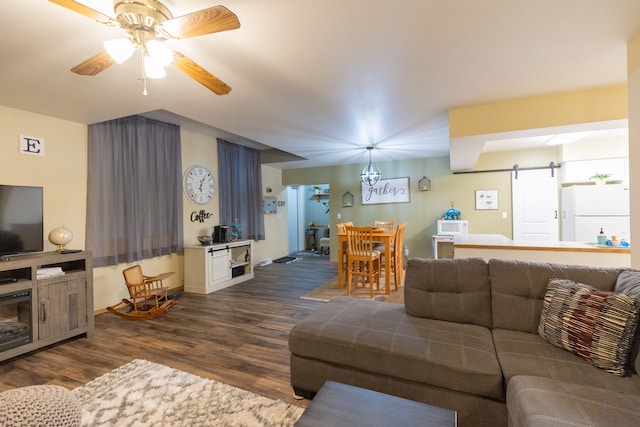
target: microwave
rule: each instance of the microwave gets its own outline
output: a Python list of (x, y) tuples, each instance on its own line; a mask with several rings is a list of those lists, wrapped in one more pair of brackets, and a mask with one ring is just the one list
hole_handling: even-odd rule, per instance
[(437, 220), (437, 235), (449, 235), (468, 234), (468, 220)]

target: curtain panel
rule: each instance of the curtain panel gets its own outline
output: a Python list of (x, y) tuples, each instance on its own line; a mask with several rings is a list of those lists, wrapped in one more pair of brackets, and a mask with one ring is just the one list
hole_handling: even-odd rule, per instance
[(86, 248), (93, 252), (95, 267), (134, 261), (173, 253), (183, 250), (182, 183), (180, 127), (139, 116), (131, 116), (88, 126), (88, 179)]
[(262, 188), (260, 155), (259, 151), (218, 139), (218, 167), (220, 223), (231, 225), (236, 219), (242, 228), (241, 239), (265, 240), (264, 215), (262, 205)]

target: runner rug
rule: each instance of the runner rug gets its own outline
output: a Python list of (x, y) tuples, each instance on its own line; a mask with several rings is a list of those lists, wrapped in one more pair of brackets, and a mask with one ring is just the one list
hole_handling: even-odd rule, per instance
[[(338, 288), (338, 278), (336, 277), (301, 297), (302, 299), (306, 299), (327, 302), (338, 296), (347, 296), (346, 283), (343, 289)], [(385, 280), (381, 277), (381, 283), (379, 292), (374, 286), (373, 300), (404, 304), (404, 289), (402, 285), (396, 291), (393, 283), (392, 283), (389, 296), (385, 294)], [(351, 297), (357, 298), (370, 299), (370, 291), (368, 285), (364, 288), (360, 283), (358, 288), (354, 289), (352, 284)]]
[(235, 387), (141, 359), (136, 359), (72, 391), (73, 395), (80, 400), (83, 407), (82, 426), (288, 426), (292, 426), (305, 409), (277, 400), (273, 400)]

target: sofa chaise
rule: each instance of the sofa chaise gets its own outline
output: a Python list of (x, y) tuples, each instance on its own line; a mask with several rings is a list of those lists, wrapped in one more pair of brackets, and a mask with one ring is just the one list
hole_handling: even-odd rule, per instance
[[(489, 426), (537, 427), (548, 426), (640, 426), (640, 358), (637, 354), (637, 326), (640, 289), (640, 271), (623, 268), (606, 268), (506, 260), (470, 258), (439, 260), (410, 259), (408, 263), (404, 288), (405, 304), (396, 304), (344, 297), (335, 298), (295, 325), (289, 335), (291, 382), (296, 394), (311, 398), (327, 380), (333, 380), (458, 411), (458, 425), (462, 427)], [(568, 300), (583, 300), (606, 301), (595, 308), (606, 314), (615, 311), (613, 328), (604, 321), (592, 322), (594, 332), (587, 339), (582, 323), (577, 342), (572, 331), (575, 318), (584, 321), (584, 312), (577, 309), (567, 314)]]

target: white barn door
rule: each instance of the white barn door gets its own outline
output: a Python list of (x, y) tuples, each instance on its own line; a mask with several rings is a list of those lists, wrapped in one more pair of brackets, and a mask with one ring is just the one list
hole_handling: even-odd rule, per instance
[(552, 177), (549, 169), (512, 171), (512, 208), (513, 230), (513, 240), (559, 241), (559, 215), (558, 210), (559, 202), (557, 174)]

